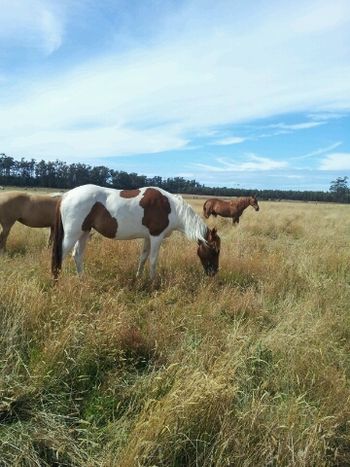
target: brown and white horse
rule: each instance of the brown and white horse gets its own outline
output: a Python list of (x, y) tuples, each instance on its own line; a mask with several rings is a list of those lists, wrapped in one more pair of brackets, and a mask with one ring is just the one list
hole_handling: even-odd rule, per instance
[(255, 210), (255, 211), (259, 211), (259, 207), (258, 202), (255, 195), (248, 197), (243, 197), (228, 201), (223, 200), (215, 198), (208, 199), (203, 206), (203, 214), (205, 218), (209, 218), (211, 214), (216, 217), (218, 215), (223, 217), (227, 217), (232, 218), (233, 224), (239, 223), (239, 219), (243, 212), (248, 206), (252, 206)]
[(104, 236), (113, 239), (129, 239), (144, 238), (144, 243), (137, 272), (137, 276), (142, 273), (146, 260), (150, 256), (150, 278), (154, 279), (160, 245), (165, 237), (167, 237), (175, 230), (183, 232), (189, 239), (194, 240), (198, 243), (197, 253), (207, 274), (214, 275), (218, 270), (220, 247), (220, 240), (215, 228), (211, 230), (186, 202), (179, 196), (171, 194), (159, 188), (148, 187), (132, 190), (118, 190), (91, 185), (84, 185), (67, 192), (58, 206), (56, 219), (54, 240), (52, 256), (52, 273), (56, 279), (62, 266), (62, 261), (74, 246), (73, 254), (78, 274), (82, 273), (84, 251), (90, 230), (94, 229)]
[(0, 251), (5, 249), (7, 239), (13, 224), (17, 221), (29, 227), (36, 227), (40, 228), (47, 227), (51, 229), (49, 245), (52, 239), (55, 220), (55, 214), (57, 202), (61, 197), (57, 194), (53, 195), (39, 195), (16, 191), (8, 191), (0, 194), (0, 222), (2, 229), (0, 236)]

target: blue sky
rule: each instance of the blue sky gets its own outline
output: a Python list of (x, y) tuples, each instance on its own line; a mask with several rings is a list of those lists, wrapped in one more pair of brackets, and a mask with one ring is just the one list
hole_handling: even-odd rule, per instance
[(327, 190), (332, 179), (350, 174), (350, 0), (244, 0), (98, 0), (0, 0), (0, 152), (17, 157), (108, 165), (116, 169), (166, 177), (180, 175), (210, 185), (235, 187)]

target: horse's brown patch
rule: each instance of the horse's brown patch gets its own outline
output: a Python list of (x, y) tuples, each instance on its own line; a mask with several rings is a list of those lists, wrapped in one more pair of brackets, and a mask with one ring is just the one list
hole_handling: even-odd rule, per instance
[(135, 189), (131, 190), (123, 190), (120, 192), (120, 196), (124, 198), (133, 198), (138, 196), (140, 192), (140, 190), (138, 189)]
[(113, 217), (102, 203), (96, 202), (92, 207), (89, 213), (85, 219), (82, 225), (82, 231), (89, 231), (92, 227), (97, 231), (104, 236), (108, 238), (115, 238), (118, 226), (117, 220)]
[(150, 234), (156, 236), (161, 234), (166, 228), (169, 224), (169, 216), (171, 209), (169, 201), (167, 197), (162, 194), (159, 190), (152, 188), (147, 188), (139, 204), (144, 210), (144, 215), (142, 220), (142, 224), (146, 226), (149, 230)]

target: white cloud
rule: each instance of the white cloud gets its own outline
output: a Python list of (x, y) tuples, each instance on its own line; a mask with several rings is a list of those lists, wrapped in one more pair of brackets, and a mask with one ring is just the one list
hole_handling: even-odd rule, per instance
[(9, 47), (16, 45), (25, 48), (32, 48), (41, 49), (46, 54), (50, 54), (61, 46), (63, 33), (63, 20), (57, 9), (51, 1), (47, 0), (32, 0), (29, 2), (24, 2), (20, 0), (1, 0), (0, 28), (0, 39), (3, 43), (8, 41)]
[(127, 156), (132, 154), (143, 153), (154, 153), (171, 149), (178, 149), (184, 147), (188, 142), (180, 136), (176, 128), (167, 127), (166, 131), (161, 131), (156, 129), (144, 130), (135, 130), (126, 128), (122, 126), (110, 126), (108, 127), (74, 130), (75, 131), (63, 130), (50, 131), (44, 130), (25, 136), (19, 136), (14, 140), (8, 143), (6, 152), (12, 154), (17, 153), (23, 157), (44, 156), (50, 159), (62, 158), (67, 159), (80, 159), (83, 151), (83, 155), (84, 159), (90, 158), (95, 159), (97, 150), (96, 145), (98, 143), (98, 151), (99, 157), (111, 157), (116, 153)]
[[(143, 42), (132, 50), (111, 50), (103, 57), (92, 59), (67, 71), (57, 70), (56, 78), (22, 78), (16, 93), (26, 96), (20, 100), (5, 87), (0, 92), (0, 131), (1, 151), (23, 154), (30, 153), (37, 157), (76, 157), (133, 154), (162, 151), (185, 146), (192, 135), (225, 125), (238, 123), (289, 112), (305, 112), (332, 111), (339, 108), (350, 109), (350, 66), (343, 47), (350, 42), (350, 28), (345, 26), (350, 17), (347, 4), (340, 0), (333, 0), (339, 20), (332, 20), (332, 28), (327, 21), (328, 9), (324, 9), (325, 2), (321, 0), (311, 2), (317, 18), (318, 41), (311, 40), (316, 27), (308, 27), (310, 18), (305, 19), (305, 2), (299, 1), (281, 5), (276, 2), (263, 2), (251, 12), (249, 5), (220, 0), (206, 12), (201, 1), (192, 1), (169, 17), (164, 27), (147, 44)], [(16, 27), (6, 26), (7, 20), (0, 20), (0, 32), (3, 25), (6, 35), (16, 40), (15, 31), (23, 38), (30, 37), (37, 45), (41, 40), (48, 53), (61, 45), (63, 30), (62, 18), (48, 1), (33, 0), (30, 7), (19, 0), (11, 0), (21, 14), (16, 24), (16, 9), (6, 0), (6, 13)], [(299, 123), (277, 127), (282, 131), (300, 130), (320, 125), (322, 121)], [(81, 132), (87, 121), (91, 130)], [(231, 140), (231, 145), (240, 142)]]
[(327, 0), (320, 2), (309, 2), (305, 3), (304, 13), (294, 21), (293, 28), (296, 32), (306, 33), (306, 34), (323, 32), (326, 30), (332, 30), (345, 23), (348, 21), (348, 16), (350, 13), (350, 6), (348, 0), (340, 0), (331, 3)]
[(224, 172), (235, 172), (258, 171), (268, 171), (278, 169), (286, 168), (289, 164), (285, 161), (277, 161), (269, 158), (257, 156), (253, 154), (247, 156), (248, 160), (241, 162), (219, 158), (216, 159), (217, 163), (216, 165), (202, 164), (203, 163), (193, 164), (193, 165), (201, 169), (205, 169), (206, 171), (219, 173)]
[(344, 153), (333, 153), (326, 156), (322, 161), (320, 166), (320, 170), (331, 171), (335, 171), (350, 170), (350, 153), (342, 152)]
[(230, 145), (239, 144), (245, 141), (246, 141), (247, 138), (237, 136), (233, 136), (231, 137), (227, 137), (213, 142), (213, 144), (220, 145)]
[(338, 113), (334, 112), (320, 112), (316, 113), (312, 113), (307, 116), (313, 120), (320, 121), (326, 121), (330, 120), (339, 119), (345, 117), (345, 114)]
[(317, 127), (326, 123), (325, 121), (312, 121), (310, 122), (304, 122), (292, 124), (279, 123), (270, 125), (269, 127), (274, 128), (279, 128), (283, 130), (299, 130), (308, 129), (312, 128)]
[(312, 157), (327, 153), (335, 149), (341, 145), (342, 145), (342, 142), (338, 142), (334, 143), (325, 147), (317, 149), (301, 156), (297, 156), (289, 159), (298, 160), (307, 159)]

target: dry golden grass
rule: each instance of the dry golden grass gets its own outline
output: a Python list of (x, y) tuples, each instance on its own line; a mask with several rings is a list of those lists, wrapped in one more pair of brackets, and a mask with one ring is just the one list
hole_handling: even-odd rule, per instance
[[(196, 252), (196, 245), (177, 233), (164, 243), (160, 256), (158, 284), (152, 286), (146, 278), (135, 280), (135, 273), (140, 246), (138, 242), (112, 242), (95, 235), (90, 242), (85, 260), (86, 269), (83, 281), (76, 277), (72, 261), (66, 261), (59, 283), (54, 287), (49, 274), (50, 251), (46, 249), (47, 232), (16, 225), (8, 241), (8, 253), (0, 259), (0, 466), (68, 465), (73, 466), (291, 466), (350, 466), (350, 243), (350, 207), (323, 204), (275, 203), (262, 202), (259, 214), (248, 208), (237, 228), (225, 219), (208, 220), (210, 225), (217, 225), (222, 239), (221, 268), (215, 279), (204, 276)], [(203, 200), (197, 199), (191, 201), (199, 213)]]

